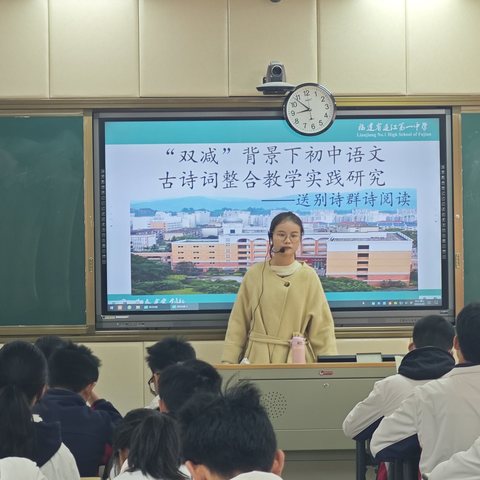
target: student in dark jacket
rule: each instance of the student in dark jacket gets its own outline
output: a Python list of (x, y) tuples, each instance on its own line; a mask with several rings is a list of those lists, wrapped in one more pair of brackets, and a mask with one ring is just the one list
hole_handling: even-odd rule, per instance
[(98, 397), (94, 389), (99, 376), (100, 361), (89, 348), (69, 342), (66, 346), (56, 350), (49, 359), (50, 387), (47, 392), (34, 408), (34, 412), (39, 414), (46, 421), (60, 421), (63, 441), (74, 455), (81, 477), (97, 476), (99, 467), (106, 462), (111, 451), (112, 434), (114, 425), (121, 419), (121, 415), (110, 402)]

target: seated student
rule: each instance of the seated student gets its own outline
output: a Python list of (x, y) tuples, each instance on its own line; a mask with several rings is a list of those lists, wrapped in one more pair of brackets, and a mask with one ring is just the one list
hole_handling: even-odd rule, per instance
[(56, 335), (46, 335), (40, 337), (34, 342), (35, 346), (41, 350), (47, 360), (48, 361), (53, 352), (62, 347), (66, 346), (69, 342)]
[(69, 342), (67, 346), (56, 350), (49, 359), (50, 387), (44, 396), (35, 407), (34, 411), (42, 416), (46, 421), (56, 421), (60, 422), (63, 440), (74, 455), (81, 476), (98, 476), (99, 465), (105, 464), (104, 453), (110, 449), (114, 424), (121, 420), (121, 416), (111, 403), (97, 396), (94, 389), (99, 376), (100, 361), (87, 347)]
[(275, 434), (272, 425), (264, 408), (260, 402), (260, 393), (254, 385), (244, 382), (228, 389), (223, 395), (201, 394), (195, 395), (180, 411), (178, 415), (181, 428), (182, 451), (193, 480), (269, 480), (280, 479), (284, 461), (284, 453), (277, 449)]
[(129, 411), (121, 421), (116, 424), (113, 434), (112, 449), (112, 455), (109, 462), (104, 471), (102, 478), (103, 480), (112, 479), (119, 475), (126, 460), (127, 460), (130, 448), (132, 436), (135, 429), (144, 419), (153, 417), (158, 414), (155, 410), (151, 409), (140, 408)]
[(387, 460), (393, 456), (402, 456), (412, 444), (418, 441), (422, 449), (420, 459), (420, 472), (429, 473), (437, 464), (448, 459), (455, 453), (469, 448), (480, 433), (480, 302), (465, 306), (457, 316), (454, 343), (459, 362), (453, 369), (442, 377), (417, 387), (413, 391), (391, 415), (384, 418), (373, 435), (370, 447), (373, 454), (380, 460)]
[(159, 399), (157, 390), (160, 374), (162, 370), (169, 366), (177, 363), (195, 359), (196, 355), (195, 351), (191, 345), (185, 340), (179, 337), (167, 337), (151, 346), (146, 349), (148, 354), (146, 358), (147, 363), (152, 373), (152, 375), (148, 383), (151, 392), (155, 397), (147, 407), (147, 408), (159, 409)]
[(153, 416), (144, 419), (135, 429), (132, 435), (128, 459), (128, 468), (115, 479), (122, 480), (183, 480), (187, 478), (180, 470), (181, 451), (180, 440), (175, 420), (167, 415), (152, 410)]
[[(22, 457), (34, 461), (49, 480), (78, 480), (80, 476), (72, 454), (62, 442), (59, 425), (54, 423), (46, 423), (37, 415), (32, 415), (31, 408), (43, 394), (46, 387), (47, 375), (47, 364), (44, 356), (38, 348), (29, 343), (21, 341), (13, 341), (3, 346), (0, 350), (0, 459), (6, 459), (10, 457)], [(13, 461), (3, 463), (3, 467), (9, 471), (14, 468)]]
[(10, 457), (6, 458), (0, 459), (0, 480), (47, 480), (41, 471), (35, 463), (25, 458), (15, 457)]
[(412, 342), (408, 348), (409, 352), (403, 359), (396, 374), (376, 382), (373, 389), (367, 398), (360, 402), (352, 409), (343, 422), (343, 430), (346, 436), (356, 440), (364, 440), (370, 438), (383, 417), (390, 415), (412, 391), (417, 386), (442, 376), (454, 367), (455, 361), (451, 353), (455, 333), (453, 325), (440, 315), (429, 315), (418, 320), (414, 325)]
[(480, 436), (468, 450), (456, 453), (449, 460), (439, 463), (428, 475), (424, 474), (421, 478), (431, 480), (478, 480), (480, 477)]
[(214, 367), (206, 362), (199, 360), (190, 360), (185, 362), (169, 366), (163, 370), (158, 386), (158, 390), (160, 398), (160, 411), (169, 413), (175, 415), (182, 406), (195, 394), (201, 392), (219, 395), (221, 390), (222, 378)]

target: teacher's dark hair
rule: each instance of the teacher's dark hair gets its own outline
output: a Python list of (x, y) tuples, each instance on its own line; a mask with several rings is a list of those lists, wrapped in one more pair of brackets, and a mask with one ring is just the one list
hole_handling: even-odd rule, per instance
[(270, 241), (273, 237), (273, 234), (276, 227), (280, 224), (286, 221), (290, 221), (296, 224), (300, 227), (300, 232), (303, 237), (304, 229), (302, 221), (295, 213), (289, 211), (287, 212), (283, 212), (277, 215), (272, 219), (269, 230), (268, 235)]
[(299, 226), (301, 237), (304, 233), (304, 229), (302, 221), (295, 213), (289, 211), (287, 212), (283, 212), (275, 216), (272, 220), (269, 229), (268, 233), (269, 245), (269, 251), (270, 257), (272, 257), (273, 249), (273, 235), (275, 230), (278, 225), (286, 221), (290, 221), (294, 223)]

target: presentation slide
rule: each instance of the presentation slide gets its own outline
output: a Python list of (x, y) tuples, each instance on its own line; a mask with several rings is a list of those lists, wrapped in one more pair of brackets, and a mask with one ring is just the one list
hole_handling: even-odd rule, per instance
[(104, 157), (100, 180), (105, 212), (104, 242), (106, 247), (103, 262), (106, 272), (106, 304), (109, 312), (217, 311), (230, 310), (244, 273), (254, 263), (268, 259), (268, 229), (271, 219), (281, 211), (293, 211), (302, 218), (305, 231), (297, 259), (308, 263), (317, 271), (332, 309), (378, 309), (441, 306), (445, 303), (445, 272), (447, 223), (445, 210), (446, 168), (442, 149), (440, 116), (391, 116), (380, 115), (362, 118), (338, 117), (328, 132), (310, 138), (296, 134), (279, 118), (225, 118), (124, 120), (106, 120), (104, 126)]

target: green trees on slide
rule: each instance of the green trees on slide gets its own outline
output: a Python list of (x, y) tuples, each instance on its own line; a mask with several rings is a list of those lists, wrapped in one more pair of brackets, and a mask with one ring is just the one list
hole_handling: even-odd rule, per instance
[(191, 262), (182, 262), (178, 264), (176, 270), (172, 271), (170, 265), (159, 261), (149, 260), (137, 255), (131, 254), (131, 269), (132, 295), (179, 294), (209, 293), (211, 294), (236, 293), (240, 285), (238, 281), (234, 280), (206, 278), (208, 274), (203, 275), (203, 272), (199, 269)]

